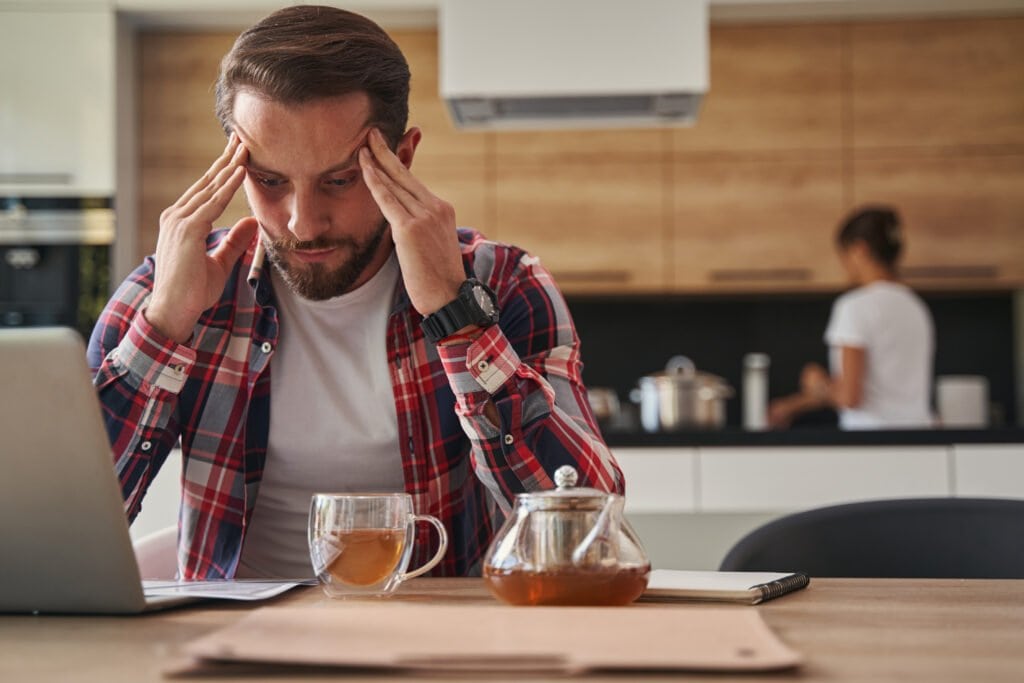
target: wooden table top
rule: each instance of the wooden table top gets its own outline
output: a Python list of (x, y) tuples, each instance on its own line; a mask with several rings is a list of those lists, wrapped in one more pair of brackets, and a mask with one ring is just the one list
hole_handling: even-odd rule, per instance
[[(1024, 580), (814, 579), (809, 588), (754, 608), (738, 606), (734, 609), (757, 609), (782, 640), (803, 655), (806, 663), (796, 671), (765, 675), (715, 675), (589, 676), (583, 680), (623, 680), (752, 681), (885, 681), (928, 682), (1024, 681)], [(211, 602), (155, 614), (129, 617), (81, 617), (0, 615), (0, 681), (43, 683), (58, 681), (101, 683), (166, 681), (163, 672), (177, 661), (183, 644), (241, 618), (257, 605), (330, 605), (320, 588), (300, 588), (270, 602), (250, 604)], [(393, 600), (439, 603), (482, 603), (491, 601), (480, 579), (417, 579), (402, 587)], [(293, 680), (387, 681), (390, 677), (324, 673), (295, 677), (287, 675), (249, 676), (237, 680), (283, 683)], [(225, 681), (223, 677), (189, 677), (187, 681)], [(686, 609), (688, 605), (664, 605), (664, 609)], [(514, 680), (493, 676), (486, 681)]]

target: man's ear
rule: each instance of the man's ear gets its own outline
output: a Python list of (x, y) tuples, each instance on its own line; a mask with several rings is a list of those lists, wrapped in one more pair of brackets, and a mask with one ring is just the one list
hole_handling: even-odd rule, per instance
[(412, 163), (415, 152), (422, 137), (422, 131), (417, 127), (413, 127), (406, 132), (399, 141), (395, 152), (399, 159), (407, 168), (411, 168)]

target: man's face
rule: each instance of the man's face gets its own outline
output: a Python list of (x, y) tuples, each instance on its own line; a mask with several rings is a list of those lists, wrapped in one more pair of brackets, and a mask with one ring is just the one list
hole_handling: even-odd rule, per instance
[[(246, 91), (238, 94), (234, 104), (234, 126), (249, 154), (244, 187), (250, 206), (261, 227), (261, 236), (269, 257), (292, 289), (308, 299), (326, 299), (348, 292), (364, 283), (376, 272), (391, 252), (392, 244), (388, 226), (362, 178), (357, 156), (370, 129), (371, 105), (366, 93), (357, 93), (290, 106), (265, 99)], [(411, 150), (406, 150), (405, 164), (411, 162)]]

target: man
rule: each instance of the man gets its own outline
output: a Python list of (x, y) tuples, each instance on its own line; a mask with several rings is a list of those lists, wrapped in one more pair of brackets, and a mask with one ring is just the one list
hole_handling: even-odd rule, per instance
[[(157, 251), (119, 287), (92, 334), (89, 351), (130, 519), (138, 513), (146, 488), (179, 438), (183, 461), (178, 564), (183, 579), (253, 576), (311, 576), (305, 535), (310, 496), (315, 491), (407, 491), (417, 511), (443, 520), (451, 546), (435, 574), (478, 574), (484, 552), (516, 493), (553, 487), (552, 474), (562, 464), (577, 468), (581, 485), (622, 492), (622, 475), (595, 428), (580, 377), (579, 344), (568, 310), (550, 275), (529, 254), (455, 226), (454, 208), (432, 194), (409, 170), (422, 132), (407, 127), (409, 71), (401, 51), (377, 25), (358, 15), (328, 7), (287, 7), (242, 33), (220, 67), (216, 112), (230, 140), (206, 174), (161, 215)], [(253, 214), (224, 231), (212, 227), (238, 189), (243, 188)], [(414, 562), (428, 558), (437, 546), (424, 529)]]

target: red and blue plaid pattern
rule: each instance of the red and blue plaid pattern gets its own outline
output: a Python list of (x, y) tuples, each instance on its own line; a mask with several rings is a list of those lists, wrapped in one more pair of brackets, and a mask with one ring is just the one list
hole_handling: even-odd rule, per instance
[[(466, 272), (487, 283), (497, 293), (501, 321), (470, 342), (437, 348), (423, 338), (419, 315), (410, 304), (401, 281), (395, 293), (386, 342), (397, 413), (404, 478), (417, 512), (438, 516), (448, 531), (451, 546), (433, 574), (453, 576), (479, 574), (484, 553), (517, 493), (553, 488), (552, 474), (560, 465), (573, 465), (579, 472), (581, 485), (623, 493), (623, 476), (596, 428), (581, 379), (579, 343), (566, 303), (549, 274), (536, 259), (516, 248), (489, 241), (473, 230), (458, 230)], [(254, 244), (237, 265), (219, 302), (201, 316), (187, 345), (179, 345), (157, 333), (142, 315), (153, 284), (154, 261), (149, 257), (117, 290), (93, 331), (87, 354), (101, 401), (129, 519), (138, 515), (145, 492), (174, 445), (180, 441), (183, 457), (178, 564), (184, 579), (228, 578), (235, 574), (245, 533), (255, 505), (267, 452), (271, 382), (269, 362), (280, 337), (272, 287)], [(420, 526), (414, 565), (426, 561), (438, 546), (426, 524)], [(496, 406), (501, 425), (495, 426), (483, 413), (489, 400)], [(225, 233), (213, 232), (208, 245), (213, 248)]]

